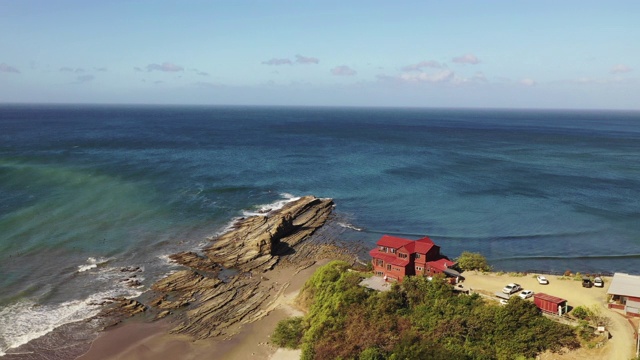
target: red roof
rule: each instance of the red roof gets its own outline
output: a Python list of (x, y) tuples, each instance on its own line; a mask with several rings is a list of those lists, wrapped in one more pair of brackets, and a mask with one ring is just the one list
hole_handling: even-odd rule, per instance
[(449, 267), (453, 266), (456, 263), (452, 261), (444, 258), (435, 261), (431, 261), (427, 262), (428, 265), (441, 271), (443, 271)]
[(386, 264), (390, 264), (398, 266), (403, 266), (403, 267), (409, 264), (409, 260), (406, 258), (399, 258), (394, 255), (382, 252), (381, 253), (378, 249), (374, 249), (369, 252), (372, 258), (379, 259), (383, 260)]
[(387, 235), (384, 235), (377, 243), (378, 246), (382, 246), (397, 249), (410, 243), (414, 243), (412, 242), (414, 241), (401, 238), (391, 236)]
[(427, 254), (435, 245), (431, 239), (427, 237), (425, 237), (420, 239), (414, 241), (413, 240), (411, 244), (405, 246), (410, 253), (414, 253)]
[(535, 293), (533, 298), (544, 300), (558, 305), (563, 303), (567, 301), (567, 300), (553, 296), (543, 293)]

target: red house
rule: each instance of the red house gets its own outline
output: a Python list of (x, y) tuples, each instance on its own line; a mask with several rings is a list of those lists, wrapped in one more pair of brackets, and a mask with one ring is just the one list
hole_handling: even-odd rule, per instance
[(430, 276), (440, 273), (444, 273), (451, 276), (459, 276), (459, 273), (451, 268), (455, 263), (444, 256), (440, 254), (440, 247), (434, 244), (430, 238), (426, 237), (416, 240), (411, 240), (385, 235), (377, 242), (377, 247), (369, 252), (372, 258), (372, 262), (374, 273), (379, 276), (383, 276), (387, 280), (391, 280), (402, 281), (405, 276), (412, 275), (423, 275)]

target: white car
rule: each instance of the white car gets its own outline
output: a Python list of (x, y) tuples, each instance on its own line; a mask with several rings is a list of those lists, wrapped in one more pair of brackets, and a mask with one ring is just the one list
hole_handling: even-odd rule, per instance
[(515, 283), (510, 283), (512, 284), (509, 284), (502, 289), (502, 292), (509, 295), (514, 293), (522, 289), (520, 285)]
[(604, 286), (604, 282), (603, 282), (602, 278), (598, 277), (596, 277), (593, 282), (594, 286), (598, 287), (602, 287)]
[(526, 299), (532, 296), (533, 296), (534, 292), (530, 290), (523, 290), (518, 296), (523, 299)]
[(544, 285), (550, 284), (548, 283), (550, 282), (546, 279), (547, 278), (541, 275), (538, 275), (537, 278), (538, 283)]
[(504, 305), (508, 304), (508, 300), (504, 299), (500, 299), (499, 303), (502, 305)]

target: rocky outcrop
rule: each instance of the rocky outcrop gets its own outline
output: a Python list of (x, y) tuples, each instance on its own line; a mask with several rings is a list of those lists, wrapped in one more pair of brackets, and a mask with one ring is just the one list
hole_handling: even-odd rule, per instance
[(237, 268), (243, 271), (251, 271), (255, 269), (268, 269), (274, 265), (274, 256), (285, 253), (295, 246), (325, 223), (333, 208), (333, 201), (329, 199), (320, 199), (309, 195), (286, 205), (280, 210), (261, 216), (255, 216), (242, 220), (235, 225), (232, 230), (215, 239), (213, 245), (204, 252), (212, 262), (221, 264), (225, 267)]
[[(272, 268), (282, 255), (293, 253), (293, 249), (325, 223), (331, 214), (333, 203), (331, 199), (320, 199), (309, 195), (288, 204), (281, 209), (270, 212), (262, 216), (254, 216), (238, 221), (230, 231), (212, 240), (212, 245), (203, 251), (202, 255), (192, 252), (178, 253), (170, 258), (188, 268), (172, 274), (154, 284), (152, 288), (155, 294), (149, 305), (159, 314), (155, 318), (164, 317), (172, 313), (180, 313), (181, 323), (171, 331), (190, 335), (195, 338), (204, 338), (232, 333), (234, 325), (252, 321), (261, 315), (278, 292), (283, 291), (282, 285), (271, 281), (262, 274)], [(222, 267), (238, 270), (237, 275), (232, 277), (226, 283), (216, 276)]]

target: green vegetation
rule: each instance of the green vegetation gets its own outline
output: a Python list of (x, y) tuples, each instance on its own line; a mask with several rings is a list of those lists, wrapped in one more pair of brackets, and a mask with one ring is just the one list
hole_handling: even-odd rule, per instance
[(277, 345), (284, 348), (296, 349), (300, 346), (302, 338), (303, 328), (302, 326), (303, 322), (303, 317), (292, 317), (279, 322), (277, 325), (271, 340)]
[(491, 267), (489, 266), (485, 257), (479, 253), (474, 253), (465, 251), (456, 259), (458, 265), (462, 270), (467, 271), (475, 270), (482, 271), (490, 271)]
[(530, 302), (514, 297), (504, 306), (486, 302), (477, 295), (456, 295), (451, 286), (438, 276), (429, 282), (426, 277), (407, 277), (401, 285), (395, 283), (390, 291), (381, 293), (358, 286), (362, 277), (356, 272), (345, 271), (349, 265), (343, 262), (332, 262), (319, 269), (305, 285), (298, 300), (310, 310), (305, 317), (286, 320), (280, 323), (273, 338), (277, 345), (299, 344), (302, 351), (302, 359), (352, 359), (356, 360), (401, 359), (499, 359), (534, 358), (537, 354), (546, 350), (558, 350), (563, 347), (574, 348), (580, 345), (573, 328), (552, 321), (542, 316), (537, 308)]

